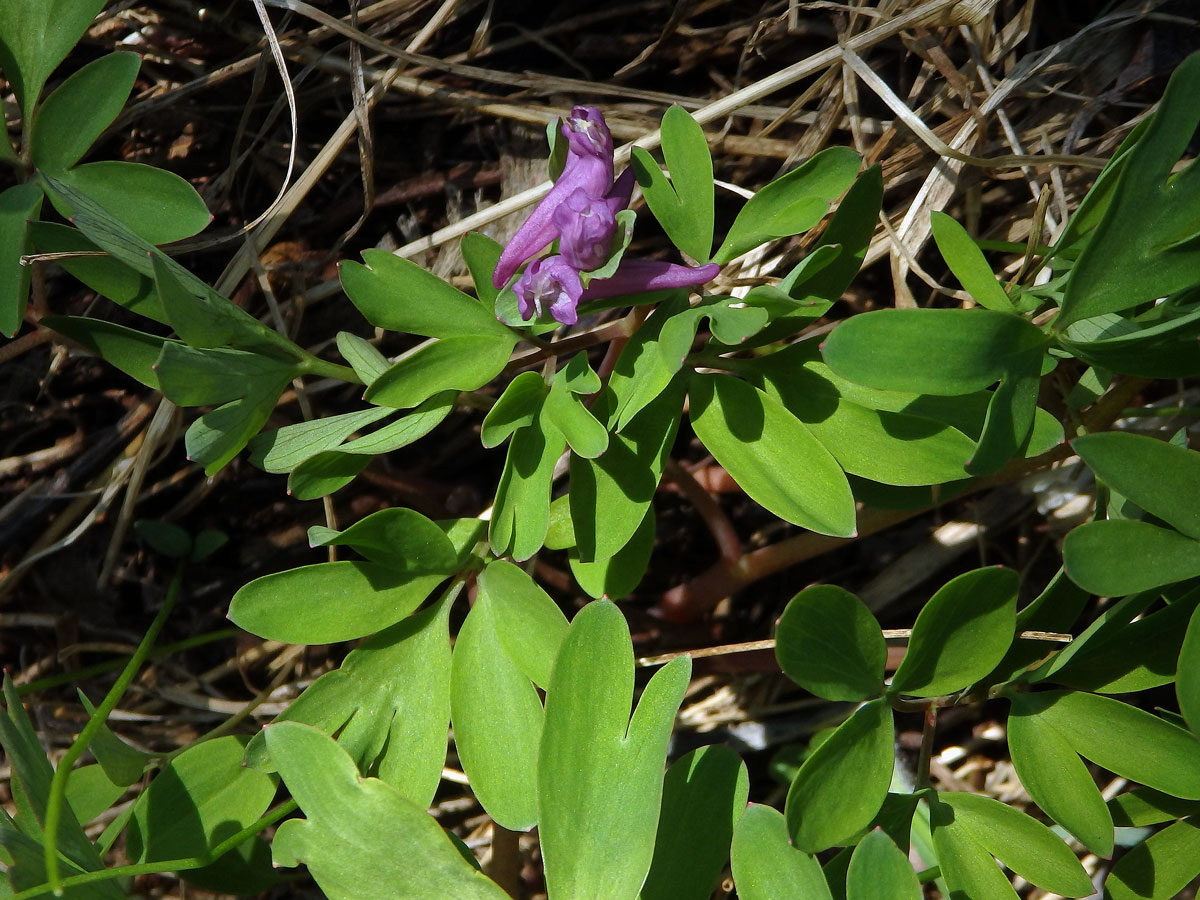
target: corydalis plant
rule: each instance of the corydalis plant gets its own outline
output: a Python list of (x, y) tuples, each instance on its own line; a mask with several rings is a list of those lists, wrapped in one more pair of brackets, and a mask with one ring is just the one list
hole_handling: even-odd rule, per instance
[[(578, 106), (562, 124), (561, 133), (568, 143), (567, 157), (560, 178), (505, 247), (492, 274), (494, 287), (504, 288), (524, 263), (530, 262), (513, 287), (522, 319), (548, 314), (562, 324), (575, 324), (579, 302), (655, 290), (698, 286), (714, 278), (720, 268), (715, 265), (692, 267), (651, 260), (617, 259), (624, 248), (613, 244), (618, 231), (618, 214), (628, 208), (635, 179), (628, 168), (614, 181), (613, 141), (602, 114), (597, 108)], [(539, 259), (533, 258), (558, 240), (558, 253)], [(606, 271), (617, 258), (616, 271)]]

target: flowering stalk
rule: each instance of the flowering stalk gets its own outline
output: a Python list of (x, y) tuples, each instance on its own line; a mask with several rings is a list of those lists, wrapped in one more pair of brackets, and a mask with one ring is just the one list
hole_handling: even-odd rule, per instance
[[(617, 214), (628, 207), (634, 183), (632, 170), (627, 169), (614, 181), (613, 141), (602, 115), (595, 107), (575, 107), (562, 126), (562, 134), (568, 142), (568, 155), (560, 178), (502, 251), (493, 275), (494, 286), (504, 288), (523, 263), (530, 262), (513, 287), (523, 319), (546, 314), (563, 324), (576, 324), (579, 302), (665, 289), (700, 286), (715, 277), (720, 268), (716, 265), (692, 267), (650, 260), (622, 259), (615, 270), (597, 278), (601, 270), (615, 258), (613, 243), (618, 230)], [(557, 239), (558, 253), (538, 260), (534, 258)]]

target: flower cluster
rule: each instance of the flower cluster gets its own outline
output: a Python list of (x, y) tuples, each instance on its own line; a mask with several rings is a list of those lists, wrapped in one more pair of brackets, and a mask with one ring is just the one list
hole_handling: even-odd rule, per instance
[[(627, 169), (614, 181), (613, 141), (602, 115), (595, 107), (575, 107), (560, 128), (569, 148), (561, 176), (502, 251), (493, 276), (494, 286), (502, 289), (525, 262), (532, 260), (514, 285), (520, 313), (525, 319), (547, 312), (556, 320), (567, 325), (577, 322), (577, 305), (583, 301), (662, 289), (698, 286), (712, 279), (720, 271), (717, 265), (691, 267), (644, 259), (623, 259), (608, 278), (588, 278), (607, 263), (618, 227), (617, 216), (630, 202), (634, 182), (632, 170)], [(544, 258), (532, 259), (557, 240), (558, 253)]]

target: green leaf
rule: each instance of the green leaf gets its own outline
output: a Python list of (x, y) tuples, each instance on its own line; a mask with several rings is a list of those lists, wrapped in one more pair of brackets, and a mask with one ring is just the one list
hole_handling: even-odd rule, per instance
[(966, 464), (966, 470), (977, 477), (993, 473), (1009, 460), (1020, 455), (1020, 450), (1029, 438), (1036, 412), (1040, 384), (1042, 355), (1036, 351), (1032, 351), (1013, 359), (995, 391), (991, 395), (985, 420), (975, 453)]
[(493, 315), (490, 309), (413, 262), (382, 250), (368, 249), (362, 253), (366, 266), (347, 261), (339, 266), (341, 284), (348, 297), (372, 325), (388, 330), (440, 338), (489, 336), (515, 342), (515, 335)]
[(1189, 537), (1200, 541), (1200, 508), (1190, 499), (1200, 495), (1200, 453), (1142, 435), (1118, 432), (1106, 432), (1084, 435), (1072, 441), (1071, 446), (1101, 480), (1132, 502)]
[[(381, 721), (374, 721), (362, 710), (350, 720), (343, 735), (347, 743), (378, 747), (378, 733), (386, 735), (377, 763), (379, 779), (397, 787), (406, 798), (421, 807), (428, 807), (434, 799), (446, 759), (451, 696), (452, 661), (448, 621), (454, 595), (451, 591), (430, 607), (404, 620), (362, 645), (369, 650), (380, 646), (390, 658), (391, 668), (362, 674), (365, 681), (374, 676), (373, 694), (385, 691), (387, 713)], [(396, 673), (403, 673), (402, 685), (388, 686), (387, 682), (396, 678)], [(360, 739), (355, 733), (361, 729), (364, 736)]]
[[(338, 742), (348, 751), (362, 771), (377, 770), (380, 778), (400, 788), (407, 798), (422, 807), (428, 806), (437, 789), (445, 759), (450, 705), (451, 663), (447, 620), (454, 592), (448, 592), (438, 603), (371, 636), (347, 656), (340, 669), (325, 673), (274, 721), (297, 721), (314, 726), (327, 734), (338, 733)], [(246, 763), (266, 772), (275, 770), (263, 734), (259, 734), (246, 749)]]
[(542, 547), (548, 529), (549, 517), (550, 491), (556, 464), (565, 447), (565, 441), (561, 434), (548, 420), (543, 409), (532, 424), (517, 431), (509, 445), (504, 468), (496, 494), (488, 538), (496, 556), (510, 555), (519, 561), (527, 560)]
[[(675, 438), (681, 413), (683, 385), (680, 380), (662, 392), (618, 434), (611, 434), (608, 450), (595, 461), (572, 456), (570, 464), (571, 491), (569, 501), (579, 559), (585, 562), (608, 559), (625, 547), (644, 520), (656, 492), (664, 464)], [(615, 398), (610, 389), (598, 396), (591, 410), (611, 429), (615, 415)]]
[(31, 157), (34, 165), (54, 173), (61, 173), (79, 161), (123, 108), (136, 79), (141, 59), (136, 53), (118, 52), (103, 56), (89, 63), (70, 76), (45, 99), (34, 120), (31, 142)]
[(1086, 590), (1099, 595), (1118, 596), (1150, 589), (1200, 575), (1200, 543), (1176, 532), (1137, 520), (1112, 520), (1085, 523), (1068, 534), (1063, 545), (1064, 566), (1070, 578)]
[(262, 427), (270, 416), (286, 383), (282, 381), (255, 386), (258, 393), (230, 402), (202, 416), (193, 423), (185, 434), (185, 446), (189, 459), (203, 466), (206, 475), (211, 476), (225, 466)]
[(776, 658), (785, 674), (811, 693), (830, 701), (862, 701), (882, 694), (887, 648), (878, 621), (857, 596), (833, 585), (817, 585), (796, 594), (788, 604), (780, 618), (776, 631)]
[(421, 346), (395, 363), (384, 373), (376, 378), (364, 393), (364, 399), (373, 404), (398, 408), (414, 407), (437, 393), (448, 390), (468, 391), (477, 389), (486, 384), (504, 368), (515, 344), (515, 336), (502, 337), (471, 335), (447, 337)]
[(1124, 693), (1152, 688), (1175, 680), (1179, 655), (1189, 618), (1200, 603), (1200, 590), (1193, 590), (1163, 608), (1148, 614), (1143, 614), (1157, 597), (1156, 591), (1128, 597), (1106, 609), (1070, 646), (1059, 652), (1044, 672), (1044, 678), (1076, 689), (1099, 693)]
[(390, 452), (415, 442), (430, 432), (445, 419), (454, 408), (457, 398), (457, 392), (449, 391), (432, 396), (411, 412), (367, 434), (341, 445), (337, 451), (341, 453), (372, 456)]
[[(646, 321), (633, 335), (621, 350), (608, 382), (608, 388), (615, 405), (614, 421), (610, 422), (616, 432), (623, 432), (629, 423), (666, 391), (690, 347), (698, 317), (690, 311), (687, 297), (678, 295), (659, 304)], [(673, 321), (680, 316), (691, 325), (691, 334), (686, 336), (685, 346), (675, 353), (671, 362), (662, 348), (662, 333), (667, 322)]]
[(946, 583), (928, 602), (917, 617), (907, 652), (892, 681), (890, 692), (932, 697), (949, 693), (967, 687), (990, 672), (1004, 657), (1014, 639), (1016, 598), (1019, 588), (1019, 575), (1013, 570), (997, 566), (967, 572)]
[(796, 848), (812, 853), (849, 843), (871, 823), (887, 795), (894, 764), (894, 730), (891, 710), (882, 699), (865, 703), (813, 751), (800, 768), (788, 792), (785, 812), (789, 831)]
[(352, 482), (367, 466), (371, 461), (369, 456), (348, 454), (337, 450), (320, 452), (306, 459), (295, 467), (289, 475), (287, 490), (291, 497), (298, 500), (314, 500), (334, 493)]
[(752, 803), (746, 809), (735, 827), (730, 860), (739, 900), (833, 900), (820, 865), (814, 856), (794, 847), (789, 840), (787, 823), (783, 815), (771, 807)]
[(162, 348), (167, 339), (148, 334), (101, 320), (83, 317), (47, 316), (40, 320), (41, 324), (79, 343), (121, 371), (143, 384), (157, 389), (159, 385), (154, 366), (162, 352)]
[(1193, 733), (1200, 734), (1200, 612), (1193, 611), (1178, 657), (1178, 674), (1176, 684), (1176, 691), (1180, 710)]
[(714, 189), (712, 160), (703, 130), (681, 106), (673, 105), (664, 114), (661, 128), (663, 155), (671, 177), (669, 182), (646, 150), (634, 147), (631, 162), (648, 205), (668, 236), (677, 247), (697, 262), (704, 263), (709, 260), (712, 246), (714, 223)]
[(106, 811), (126, 792), (126, 786), (113, 783), (101, 765), (93, 764), (80, 767), (72, 771), (66, 792), (66, 801), (80, 823), (89, 823)]
[(571, 571), (579, 585), (592, 597), (616, 600), (628, 596), (637, 586), (645, 575), (653, 550), (655, 540), (656, 524), (653, 504), (647, 510), (643, 521), (625, 546), (608, 559), (585, 562), (579, 559), (578, 552), (573, 549), (568, 556)]
[(473, 232), (464, 235), (460, 243), (460, 249), (471, 275), (475, 290), (480, 302), (489, 310), (494, 308), (496, 298), (500, 292), (492, 283), (492, 277), (503, 249), (501, 245), (491, 238), (480, 233)]
[(1019, 316), (987, 310), (935, 309), (885, 309), (850, 317), (833, 330), (822, 346), (823, 358), (836, 375), (874, 389), (952, 396), (974, 393), (999, 381), (1016, 362), (1045, 347), (1048, 341), (1039, 329)]
[(276, 791), (276, 778), (241, 765), (243, 750), (249, 738), (242, 736), (226, 736), (196, 744), (177, 756), (159, 772), (135, 802), (126, 839), (127, 851), (131, 860), (138, 862), (169, 860), (201, 855), (225, 838), (255, 822), (267, 809)]
[(20, 264), (20, 257), (29, 250), (28, 222), (38, 216), (44, 195), (35, 183), (26, 183), (11, 187), (0, 193), (0, 333), (11, 337), (18, 331), (24, 318), (30, 283), (30, 267)]
[(153, 279), (115, 257), (104, 255), (98, 245), (87, 238), (77, 229), (53, 223), (31, 222), (29, 235), (39, 252), (97, 254), (101, 255), (79, 256), (69, 255), (58, 259), (57, 263), (71, 275), (100, 295), (129, 310), (158, 322), (167, 323), (165, 312), (161, 307)]
[(1200, 821), (1190, 818), (1179, 822), (1151, 836), (1133, 848), (1116, 863), (1105, 882), (1106, 895), (1113, 900), (1168, 900), (1182, 896), (1182, 892), (1200, 871)]
[(1011, 757), (1021, 783), (1041, 809), (1100, 857), (1111, 858), (1114, 840), (1113, 821), (1104, 800), (1089, 771), (1066, 739), (1036, 715), (1023, 715), (1015, 706), (1008, 719), (1008, 740)]
[(558, 898), (604, 897), (608, 900), (634, 900), (651, 864), (661, 801), (665, 759), (672, 726), (690, 676), (690, 659), (681, 656), (662, 668), (649, 682), (630, 720), (634, 670), (632, 645), (624, 618), (614, 604), (596, 600), (577, 614), (560, 647), (546, 697), (545, 720), (538, 762), (539, 831), (548, 891)]
[(264, 384), (271, 383), (280, 385), (290, 381), (297, 371), (294, 365), (261, 354), (231, 349), (197, 349), (172, 341), (164, 341), (155, 369), (160, 387), (170, 400), (180, 406), (202, 406), (223, 404), (259, 392)]
[(831, 203), (851, 185), (861, 163), (859, 155), (848, 148), (832, 147), (820, 152), (797, 168), (774, 180), (751, 198), (740, 211), (723, 243), (712, 259), (721, 265), (753, 248), (773, 239), (802, 233), (817, 224), (828, 211)]
[(457, 900), (507, 900), (507, 895), (463, 858), (455, 844), (431, 817), (392, 786), (375, 778), (361, 779), (352, 759), (329, 738), (314, 729), (298, 723), (279, 723), (268, 729), (266, 740), (286, 785), (308, 819), (291, 819), (278, 829), (272, 848), (276, 865), (305, 864), (329, 900), (360, 900), (365, 876), (369, 878), (371, 894), (377, 900), (426, 900), (431, 897), (453, 897)]
[(992, 854), (977, 841), (972, 832), (956, 817), (955, 810), (939, 800), (946, 795), (940, 794), (930, 800), (930, 815), (933, 847), (943, 880), (950, 891), (950, 900), (975, 900), (982, 897), (991, 900), (1017, 900), (1018, 896), (1007, 877), (993, 860)]
[(527, 830), (537, 823), (536, 792), (537, 753), (542, 731), (543, 709), (537, 690), (504, 648), (496, 632), (492, 610), (495, 604), (488, 591), (481, 590), (459, 631), (454, 644), (451, 685), (451, 714), (457, 751), (472, 790), (481, 805), (497, 823), (511, 830)]
[(1170, 821), (1200, 812), (1200, 801), (1192, 801), (1182, 800), (1149, 788), (1141, 787), (1115, 797), (1107, 803), (1115, 825), (1122, 827), (1143, 827)]
[[(771, 298), (761, 304), (758, 297), (751, 297), (749, 292), (742, 300), (730, 300), (708, 307), (709, 326), (713, 339), (727, 346), (736, 346), (743, 343), (760, 331), (777, 313)], [(799, 309), (795, 303), (788, 302), (784, 311)], [(806, 259), (811, 259), (819, 254), (810, 254)]]
[(1149, 713), (1107, 697), (1079, 692), (1053, 691), (1019, 696), (1012, 698), (1014, 713), (1026, 716), (1037, 716), (1045, 725), (1059, 733), (1076, 752), (1094, 763), (1119, 775), (1184, 799), (1200, 799), (1200, 741), (1187, 731)]
[[(1071, 630), (1083, 609), (1090, 601), (1090, 596), (1067, 577), (1061, 567), (1041, 592), (1017, 614), (1017, 629), (1062, 632)], [(993, 673), (987, 677), (987, 683), (998, 684), (1006, 681), (1045, 655), (1045, 646), (1039, 642), (1017, 640)]]
[[(110, 254), (123, 265), (148, 278), (154, 278), (156, 268), (167, 271), (186, 293), (202, 302), (191, 311), (192, 316), (208, 316), (212, 328), (225, 330), (235, 348), (247, 350), (264, 351), (282, 360), (306, 362), (312, 358), (289, 339), (265, 325), (213, 289), (209, 285), (109, 214), (97, 203), (68, 183), (40, 171), (37, 178), (47, 189), (57, 208), (66, 215), (71, 215), (80, 232), (95, 246)], [(139, 305), (138, 312), (161, 321), (167, 321), (155, 290), (152, 303)]]
[(236, 592), (230, 604), (229, 618), (241, 628), (270, 640), (301, 644), (320, 644), (356, 639), (380, 630), (409, 615), (445, 577), (441, 574), (413, 576), (373, 562), (339, 561), (305, 566), (256, 578)]
[[(778, 316), (755, 339), (755, 343), (770, 342), (787, 336), (806, 326), (813, 315), (820, 315), (834, 302), (841, 298), (861, 266), (872, 240), (882, 202), (883, 184), (880, 166), (876, 165), (861, 174), (843, 197), (810, 256), (815, 256), (827, 248), (839, 248), (835, 258), (817, 272), (784, 288), (797, 306), (794, 312)], [(792, 271), (798, 277), (805, 273)]]
[(546, 689), (550, 682), (551, 670), (561, 642), (568, 628), (566, 617), (554, 602), (524, 570), (504, 560), (496, 560), (489, 564), (478, 577), (479, 591), (490, 599), (494, 629), (502, 647), (525, 677), (542, 689)]
[(590, 367), (586, 353), (576, 353), (567, 362), (554, 376), (556, 381), (561, 380), (568, 391), (574, 394), (591, 395), (601, 390), (602, 383), (599, 377)]
[(847, 900), (921, 900), (923, 892), (914, 870), (907, 857), (882, 830), (876, 829), (863, 838), (856, 847), (851, 858), (847, 875)]
[(824, 534), (847, 538), (855, 533), (854, 501), (844, 474), (831, 455), (777, 399), (738, 379), (727, 376), (694, 375), (688, 384), (691, 400), (690, 418), (699, 439), (751, 498), (787, 522)]
[(185, 560), (190, 557), (192, 550), (192, 538), (188, 531), (182, 527), (173, 523), (161, 520), (141, 519), (134, 522), (134, 529), (140, 538), (146, 542), (154, 552), (179, 560)]
[(31, 116), (45, 81), (85, 32), (104, 5), (104, 0), (45, 0), (31, 4), (23, 0), (0, 0), (0, 65), (13, 88), (27, 121)]
[[(42, 823), (45, 818), (54, 770), (43, 749), (9, 675), (5, 672), (3, 676), (4, 707), (0, 709), (0, 739), (10, 771), (10, 786), (16, 810), (13, 819), (20, 832), (35, 841), (36, 859), (30, 881), (31, 886), (43, 883), (45, 879), (45, 868), (40, 845), (43, 838)], [(60, 855), (86, 871), (98, 870), (104, 867), (99, 854), (68, 806), (63, 810), (59, 824), (58, 847)], [(113, 885), (101, 886), (93, 885), (92, 890), (99, 889), (98, 900), (123, 897), (123, 893)], [(7, 847), (12, 847), (8, 840), (9, 829), (0, 827), (0, 837)], [(6, 814), (0, 821), (2, 827), (7, 818)]]
[[(0, 817), (0, 844), (4, 845), (0, 853), (5, 859), (7, 877), (0, 887), (6, 897), (18, 891), (28, 891), (33, 895), (47, 895), (52, 892), (46, 885), (46, 870), (44, 849), (38, 841), (12, 826), (10, 819), (5, 815)], [(67, 900), (120, 900), (127, 895), (114, 880), (105, 879), (63, 890), (62, 896)], [(60, 871), (64, 878), (78, 875), (85, 871), (93, 871), (103, 867), (98, 864), (90, 869), (84, 869), (69, 861), (60, 858)]]
[(229, 534), (219, 529), (213, 528), (203, 528), (195, 535), (191, 554), (189, 558), (191, 562), (203, 562), (227, 544), (230, 539)]
[[(140, 781), (152, 755), (136, 749), (114, 734), (106, 724), (101, 724), (89, 744), (88, 748), (105, 772), (107, 777), (116, 784), (126, 787)], [(78, 697), (89, 718), (95, 714), (95, 708), (81, 690), (77, 690)]]
[(569, 391), (565, 380), (556, 379), (542, 407), (542, 415), (555, 429), (561, 433), (574, 453), (581, 457), (593, 459), (598, 457), (608, 449), (609, 437), (606, 427), (599, 422), (576, 393)]
[(1200, 167), (1193, 163), (1176, 174), (1173, 167), (1185, 153), (1200, 117), (1200, 59), (1193, 54), (1177, 66), (1155, 113), (1124, 160), (1115, 185), (1110, 204), (1072, 269), (1056, 328), (1102, 313), (1117, 312), (1173, 293), (1195, 284), (1200, 252), (1195, 239), (1200, 230), (1196, 201)]
[(319, 526), (309, 528), (310, 546), (349, 546), (368, 560), (410, 576), (430, 574), (450, 575), (458, 569), (458, 555), (450, 540), (438, 525), (414, 510), (402, 508), (388, 508), (369, 515), (340, 532)]
[(340, 331), (336, 337), (338, 350), (365, 385), (370, 385), (375, 379), (389, 368), (390, 364), (386, 357), (372, 344), (365, 339), (348, 332)]
[(256, 466), (270, 473), (290, 472), (306, 460), (326, 450), (336, 448), (350, 436), (364, 427), (392, 414), (394, 410), (384, 407), (374, 408), (302, 422), (261, 433), (251, 441), (249, 459)]
[(938, 248), (951, 271), (974, 300), (986, 308), (1003, 312), (1012, 312), (1013, 305), (1003, 288), (997, 281), (982, 251), (963, 227), (954, 219), (940, 211), (933, 211), (930, 216), (932, 234)]
[(139, 237), (155, 245), (169, 243), (193, 236), (208, 226), (212, 217), (203, 201), (193, 187), (181, 177), (165, 170), (142, 164), (120, 161), (102, 161), (82, 164), (62, 173), (61, 180), (92, 200)]
[(640, 900), (709, 900), (728, 860), (735, 827), (746, 808), (749, 780), (745, 764), (737, 754), (724, 745), (711, 745), (688, 752), (669, 767), (664, 780), (662, 806), (651, 866), (640, 893)]
[[(945, 396), (922, 394), (912, 391), (868, 388), (842, 377), (828, 367), (813, 363), (808, 366), (834, 385), (841, 396), (850, 401), (869, 408), (881, 411), (901, 413), (944, 423), (977, 440), (982, 436), (986, 419), (993, 397), (993, 392), (982, 390), (963, 395)], [(1048, 451), (1063, 441), (1063, 427), (1057, 420), (1044, 410), (1035, 409), (1033, 427), (1019, 450), (1027, 457), (1033, 457)]]
[(1194, 304), (1182, 305), (1183, 314), (1171, 315), (1177, 305), (1168, 300), (1143, 314), (1137, 322), (1110, 313), (1073, 323), (1058, 341), (1061, 348), (1077, 358), (1108, 370), (1151, 377), (1174, 378), (1200, 374), (1200, 358), (1195, 339), (1200, 329), (1200, 311)]
[(539, 373), (528, 371), (519, 374), (512, 380), (484, 418), (481, 428), (480, 439), (483, 447), (492, 448), (500, 445), (519, 429), (530, 426), (538, 415), (545, 400), (547, 391), (545, 383)]
[(974, 442), (960, 430), (935, 419), (871, 407), (845, 397), (830, 369), (820, 362), (814, 342), (801, 342), (759, 359), (744, 368), (751, 377), (760, 378), (766, 390), (779, 398), (848, 473), (890, 485), (940, 484), (967, 476), (964, 466), (976, 448)]
[(194, 282), (187, 286), (178, 276), (179, 266), (162, 253), (152, 253), (149, 258), (160, 304), (170, 325), (174, 328), (184, 342), (194, 348), (216, 348), (239, 345), (249, 348), (261, 343), (263, 326), (236, 305), (206, 288), (196, 292)]

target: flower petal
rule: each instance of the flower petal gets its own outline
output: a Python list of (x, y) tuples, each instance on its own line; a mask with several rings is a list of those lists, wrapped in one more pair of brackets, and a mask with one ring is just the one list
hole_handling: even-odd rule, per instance
[(493, 275), (493, 286), (503, 288), (522, 264), (550, 245), (559, 234), (553, 220), (553, 211), (575, 191), (581, 189), (589, 196), (601, 197), (608, 191), (611, 182), (612, 163), (590, 155), (580, 155), (573, 152), (568, 155), (562, 174), (548, 194), (542, 199), (503, 250)]
[(592, 300), (665, 289), (700, 286), (715, 278), (721, 268), (715, 264), (692, 267), (654, 260), (636, 259), (624, 259), (611, 278), (592, 280), (583, 292), (581, 300)]

